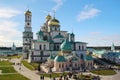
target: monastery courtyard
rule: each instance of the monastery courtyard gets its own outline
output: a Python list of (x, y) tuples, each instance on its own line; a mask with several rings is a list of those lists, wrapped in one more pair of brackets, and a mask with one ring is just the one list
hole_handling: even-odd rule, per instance
[[(14, 69), (19, 73), (22, 75), (23, 75), (29, 79), (32, 80), (40, 80), (40, 76), (37, 74), (35, 74), (39, 71), (32, 71), (27, 68), (22, 64), (23, 65), (13, 65)], [(100, 76), (101, 80), (114, 80), (115, 77), (117, 79), (115, 80), (119, 80), (120, 76), (120, 72), (119, 71), (115, 71), (118, 73), (116, 75), (110, 76)], [(14, 58), (9, 61), (16, 64), (19, 63), (20, 63), (21, 59)], [(89, 74), (97, 76), (98, 75), (93, 74), (89, 72), (83, 72), (84, 75), (89, 75)], [(44, 80), (50, 80), (50, 78), (46, 77), (45, 76)], [(75, 80), (73, 79), (68, 79), (71, 80)], [(13, 74), (13, 73), (9, 73), (9, 74)], [(14, 73), (14, 74), (18, 74), (16, 73)], [(0, 75), (2, 74), (1, 72)], [(20, 68), (21, 68), (21, 69), (20, 70)]]

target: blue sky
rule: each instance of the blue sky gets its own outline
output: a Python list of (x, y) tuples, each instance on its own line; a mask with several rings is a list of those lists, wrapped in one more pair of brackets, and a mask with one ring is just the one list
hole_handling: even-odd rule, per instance
[(15, 1), (7, 0), (0, 0), (0, 46), (11, 46), (13, 41), (14, 42), (15, 42), (17, 46), (21, 46), (22, 44), (22, 33), (24, 30), (24, 12), (29, 8), (30, 11), (32, 11), (32, 26), (34, 34), (34, 38), (36, 38), (36, 33), (40, 28), (40, 26), (44, 23), (45, 19), (45, 17), (49, 12), (52, 16), (54, 11), (56, 12), (55, 17), (60, 21), (61, 29), (66, 31), (71, 32), (73, 31), (75, 34), (76, 41), (80, 41), (87, 42), (88, 44), (88, 46), (108, 46), (112, 44), (113, 43), (116, 45), (120, 45), (120, 8), (119, 10), (120, 4), (120, 0), (21, 0), (13, 0)]

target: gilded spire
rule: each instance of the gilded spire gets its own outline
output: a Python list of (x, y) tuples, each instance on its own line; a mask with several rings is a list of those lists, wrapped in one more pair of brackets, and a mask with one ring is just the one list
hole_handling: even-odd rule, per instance
[(25, 13), (25, 15), (30, 15), (31, 17), (32, 13), (33, 12), (29, 11), (29, 8)]

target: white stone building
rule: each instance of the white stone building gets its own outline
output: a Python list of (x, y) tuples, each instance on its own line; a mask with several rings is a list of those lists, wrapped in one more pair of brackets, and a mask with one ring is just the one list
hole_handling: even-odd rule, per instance
[(52, 16), (48, 14), (46, 17), (46, 20), (36, 34), (37, 35), (37, 39), (33, 39), (33, 36), (31, 24), (31, 19), (32, 13), (28, 10), (27, 12), (26, 10), (25, 17), (25, 29), (24, 27), (25, 31), (23, 33), (23, 59), (28, 58), (28, 61), (31, 62), (42, 62), (47, 60), (47, 59), (50, 55), (51, 54), (57, 54), (60, 50), (60, 46), (65, 39), (66, 39), (70, 42), (70, 46), (72, 49), (72, 53), (74, 53), (81, 58), (85, 55), (86, 55), (86, 49), (87, 43), (83, 42), (75, 41), (75, 34), (73, 33), (68, 33), (67, 31), (63, 31), (61, 30), (61, 26), (59, 20), (56, 19), (55, 16), (51, 17)]

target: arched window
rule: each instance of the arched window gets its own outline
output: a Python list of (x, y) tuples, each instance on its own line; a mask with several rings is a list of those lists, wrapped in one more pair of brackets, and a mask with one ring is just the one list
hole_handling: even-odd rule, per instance
[(57, 45), (57, 50), (59, 50), (59, 45)]
[(61, 64), (59, 64), (59, 68), (61, 68)]
[(75, 62), (75, 67), (77, 67), (77, 64)]
[(55, 27), (55, 31), (57, 31), (57, 27)]
[(62, 68), (64, 68), (64, 64), (62, 64)]
[(35, 52), (32, 52), (32, 56), (34, 53)]
[(80, 57), (81, 57), (82, 60), (83, 58), (83, 54), (82, 53)]
[(84, 46), (82, 44), (82, 50), (84, 50)]
[(46, 50), (46, 45), (44, 45), (44, 50)]

